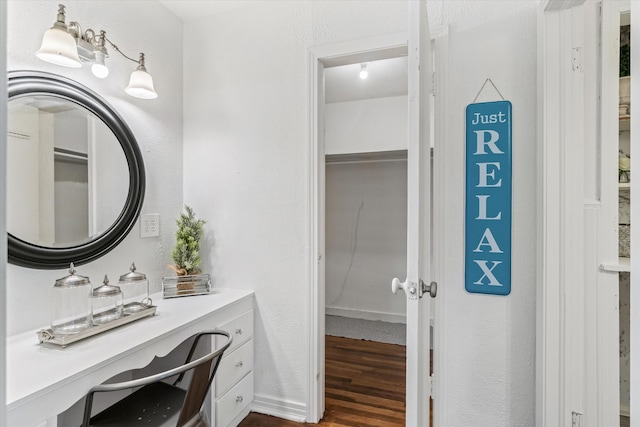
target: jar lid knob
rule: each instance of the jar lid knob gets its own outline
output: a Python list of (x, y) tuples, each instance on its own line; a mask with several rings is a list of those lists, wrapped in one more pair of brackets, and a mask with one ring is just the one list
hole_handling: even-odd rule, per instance
[(129, 272), (121, 276), (120, 275), (119, 282), (122, 283), (129, 283), (142, 281), (147, 280), (147, 279), (146, 275), (142, 273), (136, 272), (136, 267), (134, 262), (133, 261), (129, 270)]
[(104, 278), (103, 283), (100, 287), (94, 289), (92, 293), (93, 297), (104, 297), (113, 296), (121, 294), (121, 290), (120, 287), (109, 284), (109, 280), (106, 273)]
[(69, 273), (71, 273), (67, 276), (56, 280), (54, 286), (57, 287), (65, 287), (65, 288), (90, 284), (89, 278), (87, 277), (76, 274), (76, 270), (74, 264), (70, 262)]

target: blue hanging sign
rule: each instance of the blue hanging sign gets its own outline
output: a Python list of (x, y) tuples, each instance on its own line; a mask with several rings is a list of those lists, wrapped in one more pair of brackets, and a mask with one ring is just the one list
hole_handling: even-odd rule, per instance
[(466, 111), (466, 186), (465, 229), (465, 288), (468, 292), (498, 295), (508, 295), (511, 291), (512, 184), (512, 104), (508, 101), (468, 104)]

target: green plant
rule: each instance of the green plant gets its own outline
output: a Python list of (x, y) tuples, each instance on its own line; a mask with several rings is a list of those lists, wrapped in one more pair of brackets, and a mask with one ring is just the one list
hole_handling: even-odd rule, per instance
[(203, 228), (206, 221), (196, 218), (194, 210), (185, 204), (185, 213), (181, 213), (179, 217), (176, 221), (177, 226), (176, 237), (176, 244), (171, 254), (174, 265), (168, 265), (179, 275), (184, 275), (199, 274), (200, 256), (200, 241), (203, 235)]
[(619, 77), (624, 77), (630, 75), (630, 45), (625, 45), (620, 47), (620, 68)]
[(631, 69), (630, 46), (630, 25), (620, 26), (620, 53), (619, 76), (621, 77), (630, 76)]

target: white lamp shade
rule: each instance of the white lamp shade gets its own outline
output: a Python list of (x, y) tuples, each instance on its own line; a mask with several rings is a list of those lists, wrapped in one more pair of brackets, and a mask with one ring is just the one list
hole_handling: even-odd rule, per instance
[(154, 88), (153, 81), (151, 75), (144, 71), (138, 69), (133, 71), (131, 75), (129, 84), (125, 90), (127, 94), (131, 95), (131, 96), (143, 99), (154, 99), (158, 96)]
[(82, 64), (78, 55), (77, 50), (76, 43), (73, 37), (66, 30), (54, 27), (45, 32), (40, 49), (36, 52), (36, 56), (40, 59), (58, 65), (75, 68), (81, 68)]
[(92, 72), (96, 77), (101, 78), (105, 78), (109, 75), (109, 70), (105, 63), (105, 54), (99, 51), (95, 51), (95, 61), (92, 66)]

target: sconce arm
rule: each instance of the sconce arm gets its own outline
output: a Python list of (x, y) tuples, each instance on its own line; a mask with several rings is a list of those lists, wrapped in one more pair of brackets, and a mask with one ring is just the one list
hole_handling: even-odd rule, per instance
[(112, 48), (119, 53), (125, 58), (131, 61), (140, 64), (139, 60), (136, 60), (128, 56), (121, 51), (118, 47), (118, 46), (113, 43), (110, 39), (105, 36), (107, 35), (103, 32), (102, 31), (101, 36), (102, 38), (109, 43)]

